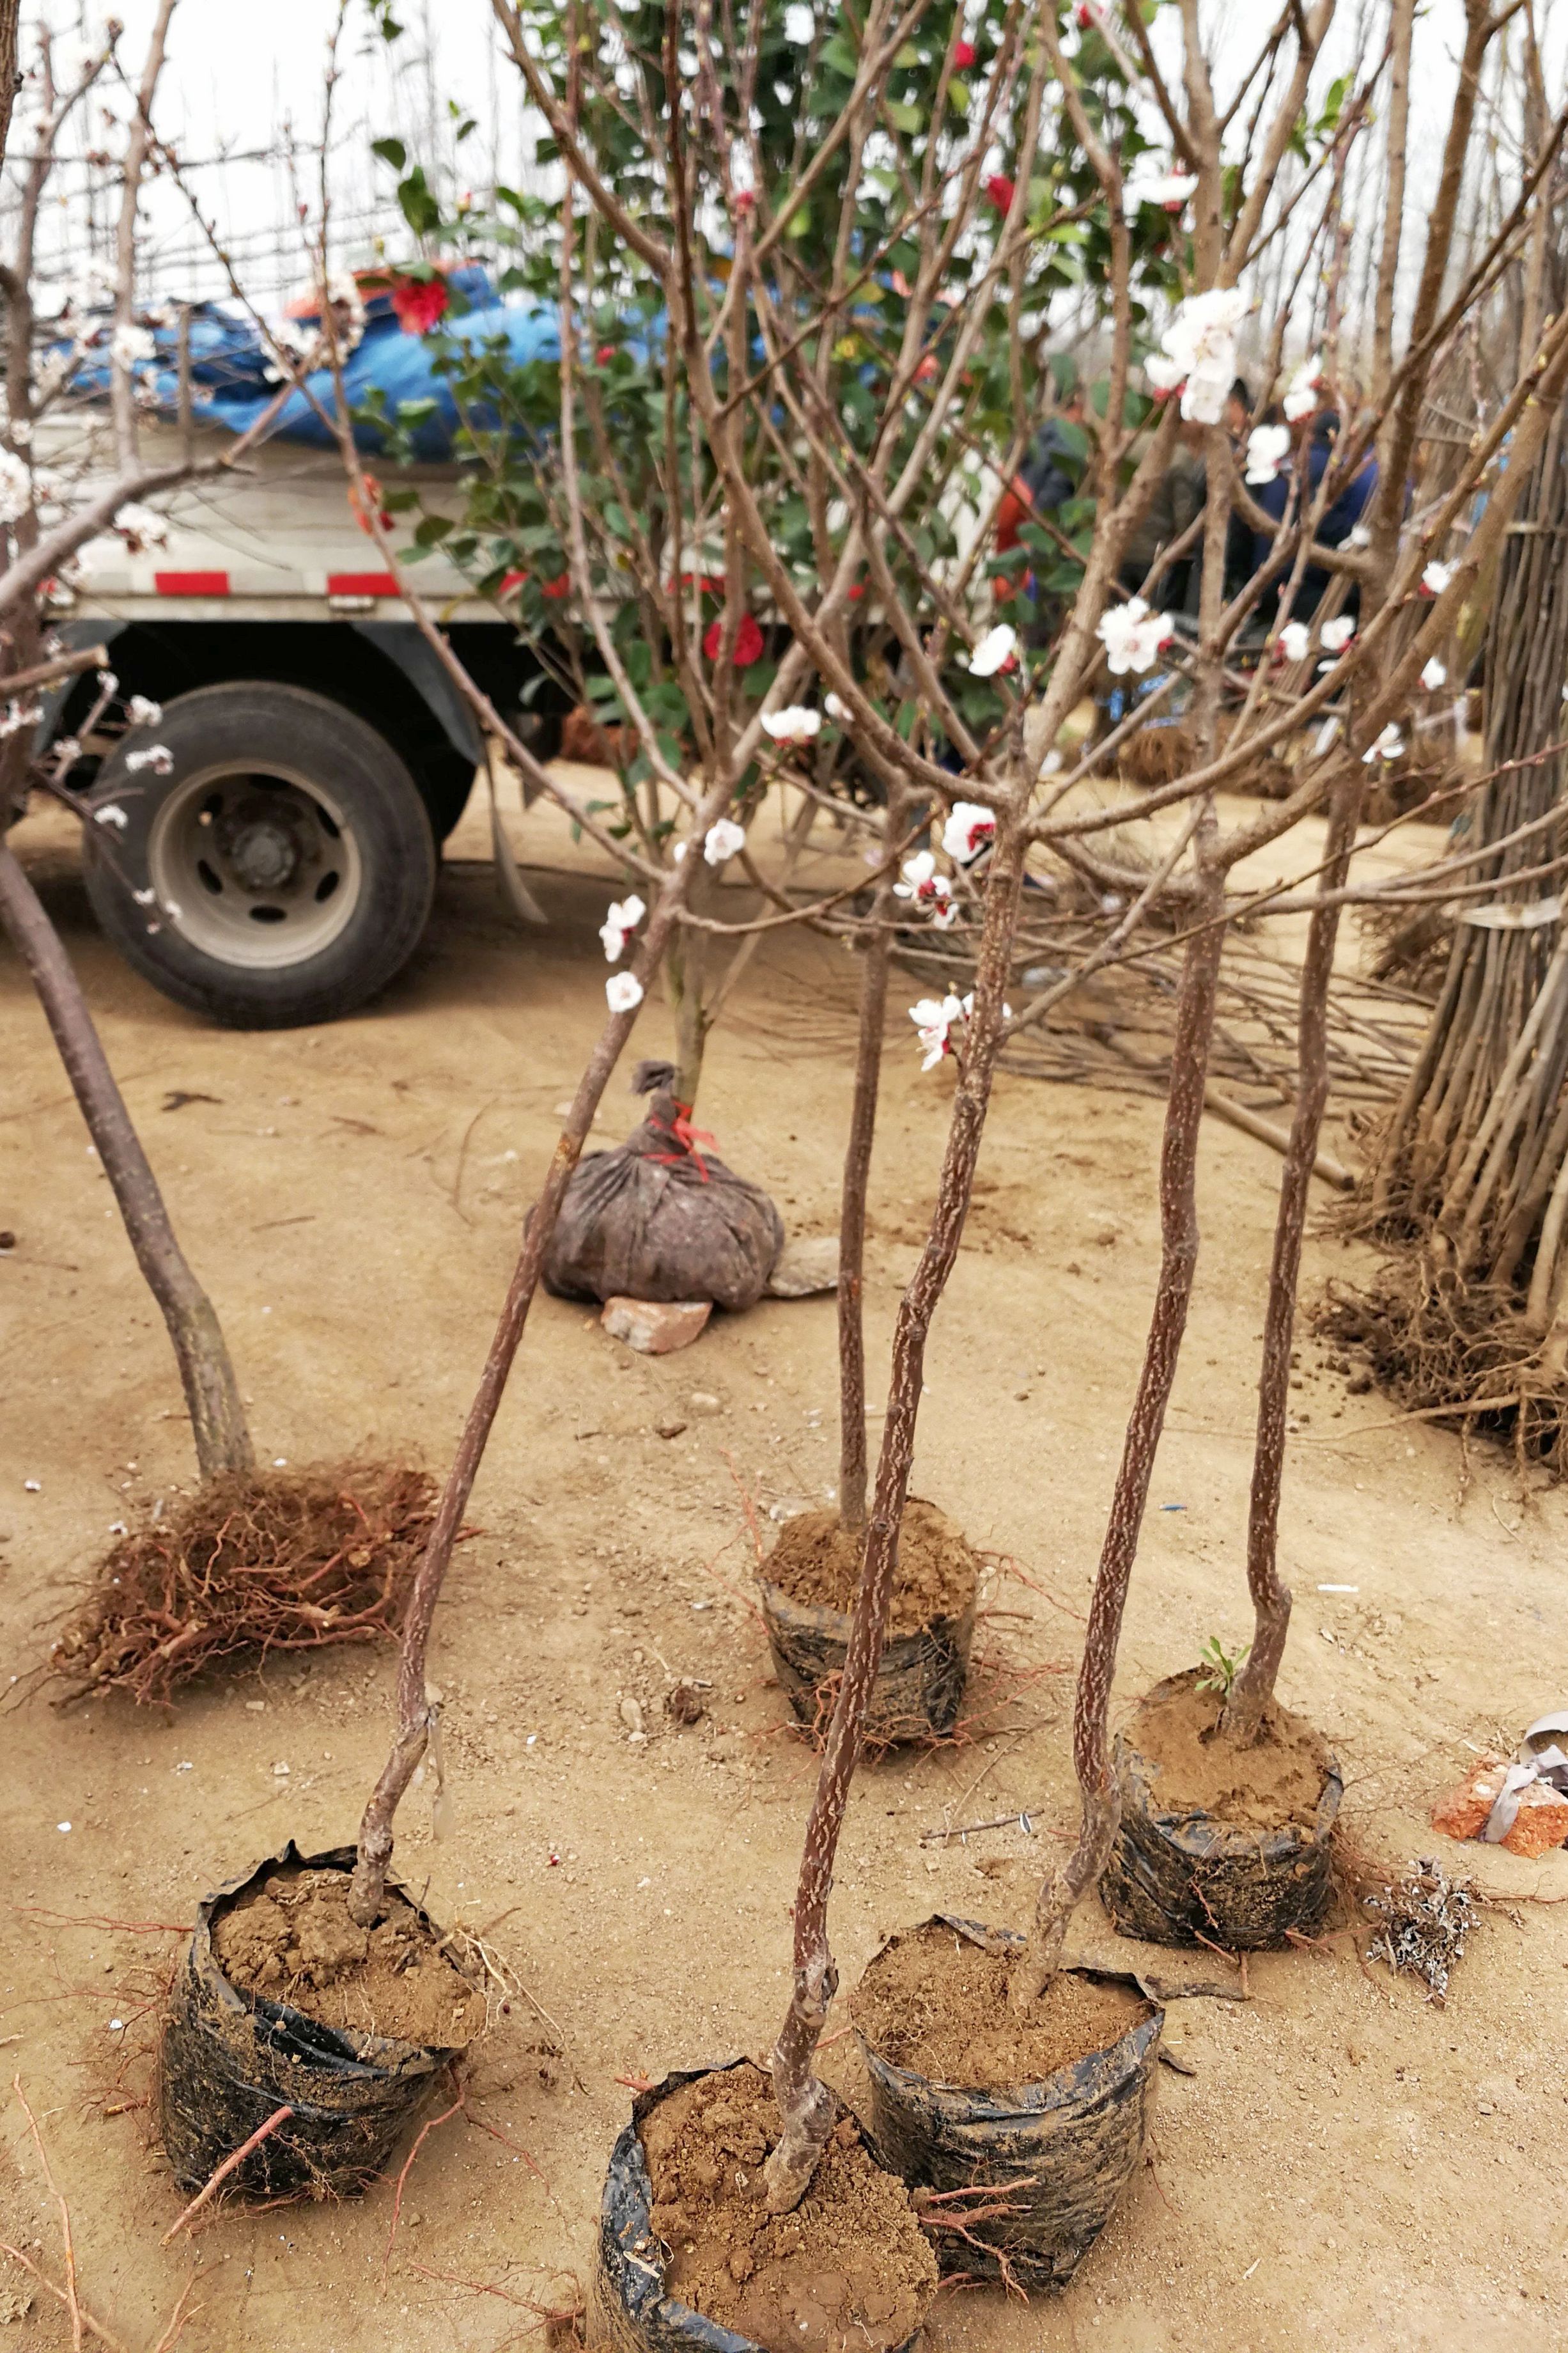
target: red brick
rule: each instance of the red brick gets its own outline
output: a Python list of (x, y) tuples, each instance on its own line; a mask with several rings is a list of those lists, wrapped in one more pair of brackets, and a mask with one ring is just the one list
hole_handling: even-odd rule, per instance
[(1568, 1841), (1568, 1798), (1546, 1783), (1538, 1782), (1528, 1785), (1520, 1792), (1520, 1810), (1501, 1844), (1516, 1855), (1535, 1858)]
[(1458, 1841), (1479, 1838), (1506, 1774), (1506, 1762), (1493, 1757), (1479, 1761), (1465, 1782), (1445, 1795), (1433, 1807), (1431, 1820), (1433, 1828)]

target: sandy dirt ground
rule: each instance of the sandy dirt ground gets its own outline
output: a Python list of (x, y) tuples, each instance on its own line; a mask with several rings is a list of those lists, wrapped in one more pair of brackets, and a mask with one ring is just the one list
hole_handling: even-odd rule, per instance
[[(812, 1765), (787, 1724), (751, 1597), (748, 1522), (825, 1498), (837, 1464), (832, 1301), (766, 1303), (662, 1362), (631, 1356), (580, 1309), (540, 1299), (477, 1493), (436, 1636), (457, 1828), (436, 1845), (427, 1790), (412, 1794), (399, 1821), (398, 1863), (439, 1917), (489, 1930), (528, 1989), (479, 2052), (468, 2105), (423, 2143), (386, 2276), (391, 2185), (353, 2204), (222, 2213), (190, 2244), (159, 2245), (182, 2202), (154, 2147), (145, 2091), (161, 1987), (196, 1898), (295, 1836), (308, 1850), (349, 1839), (387, 1736), (391, 1656), (351, 1651), (193, 1692), (171, 1716), (110, 1704), (64, 1716), (36, 1698), (6, 1716), (0, 1800), (0, 2044), (33, 2105), (73, 2219), (82, 2297), (132, 2353), (153, 2347), (184, 2283), (200, 2270), (187, 2348), (424, 2353), (516, 2344), (588, 2274), (604, 2166), (635, 2077), (766, 2046), (785, 1999), (792, 1877)], [(928, 2328), (931, 2353), (1285, 2353), (1285, 2348), (1547, 2348), (1568, 2324), (1568, 2221), (1555, 2186), (1564, 2132), (1568, 1852), (1529, 1864), (1436, 1839), (1426, 1809), (1480, 1747), (1568, 1696), (1562, 1495), (1522, 1491), (1505, 1459), (1479, 1451), (1467, 1491), (1455, 1437), (1352, 1395), (1305, 1341), (1282, 1540), (1298, 1605), (1281, 1692), (1332, 1740), (1355, 1840), (1393, 1864), (1439, 1849), (1510, 1899), (1483, 1920), (1443, 2010), (1335, 1947), (1254, 1960), (1247, 2000), (1179, 2005), (1189, 2076), (1163, 2072), (1154, 2156), (1066, 2296), (1026, 2309), (992, 2289), (944, 2295)], [(332, 1029), (237, 1037), (203, 1027), (132, 976), (91, 927), (68, 831), (37, 819), (19, 837), (73, 953), (190, 1254), (219, 1304), (266, 1458), (395, 1453), (445, 1470), (562, 1103), (602, 1018), (602, 885), (537, 817), (518, 833), (552, 928), (525, 934), (503, 919), (470, 819), (454, 843), (426, 946), (383, 1002)], [(1154, 1276), (1156, 1102), (1001, 1077), (969, 1236), (933, 1335), (914, 1482), (997, 1556), (984, 1590), (982, 1711), (954, 1745), (868, 1768), (856, 1786), (835, 1894), (834, 1937), (847, 1984), (889, 1930), (941, 1908), (1019, 1923), (1070, 1819), (1069, 1680)], [(24, 978), (0, 961), (0, 1222), (18, 1237), (0, 1268), (5, 1346), (0, 1452), (0, 1604), (7, 1678), (32, 1668), (110, 1528), (192, 1478), (174, 1365)], [(1253, 1387), (1279, 1164), (1264, 1146), (1208, 1123), (1200, 1173), (1205, 1236), (1193, 1318), (1128, 1614), (1116, 1701), (1248, 1629), (1241, 1563)], [(794, 1231), (831, 1228), (848, 1103), (852, 965), (826, 944), (793, 938), (760, 954), (711, 1051), (700, 1114), (735, 1166), (771, 1187)], [(875, 1172), (868, 1324), (879, 1359), (928, 1208), (945, 1124), (945, 1088), (921, 1074), (898, 995)], [(60, 2277), (58, 2221), (15, 2098), (0, 2108), (0, 2232)], [(68, 2316), (2, 2265), (0, 2345), (68, 2346)], [(1320, 1235), (1309, 1249), (1309, 1286), (1365, 1269), (1363, 1253)], [(709, 1715), (678, 1729), (661, 1705), (677, 1678), (705, 1684)], [(603, 1114), (608, 1142), (637, 1117), (618, 1088)], [(668, 1023), (651, 1005), (637, 1045), (658, 1051)], [(847, 2040), (827, 2054), (853, 2098)]]

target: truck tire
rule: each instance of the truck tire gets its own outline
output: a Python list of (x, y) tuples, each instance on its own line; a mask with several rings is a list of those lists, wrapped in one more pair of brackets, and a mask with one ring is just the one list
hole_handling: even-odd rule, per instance
[[(174, 1001), (233, 1028), (279, 1028), (331, 1019), (358, 1008), (399, 972), (419, 942), (432, 903), (437, 860), (430, 817), (406, 765), (371, 725), (326, 697), (289, 685), (260, 681), (206, 686), (168, 702), (158, 725), (129, 732), (103, 764), (92, 786), (84, 844), (85, 886), (103, 930), (134, 968)], [(167, 774), (142, 757), (157, 746), (168, 754)]]

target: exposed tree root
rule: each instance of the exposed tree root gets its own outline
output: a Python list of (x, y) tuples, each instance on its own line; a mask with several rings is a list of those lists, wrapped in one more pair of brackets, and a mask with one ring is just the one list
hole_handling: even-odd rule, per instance
[(141, 1703), (166, 1702), (176, 1686), (219, 1662), (243, 1655), (253, 1662), (273, 1650), (311, 1650), (340, 1643), (394, 1639), (433, 1517), (434, 1485), (426, 1472), (390, 1463), (343, 1463), (224, 1476), (206, 1483), (166, 1515), (120, 1539), (97, 1570), (89, 1598), (54, 1645), (45, 1676), (68, 1683), (67, 1701), (123, 1689)]
[(1375, 1382), (1405, 1409), (1430, 1413), (1451, 1412), (1479, 1431), (1511, 1446), (1520, 1463), (1542, 1462), (1558, 1477), (1568, 1472), (1568, 1373), (1527, 1323), (1517, 1291), (1509, 1285), (1463, 1279), (1425, 1250), (1388, 1262), (1366, 1288), (1331, 1282), (1312, 1319), (1321, 1336), (1361, 1352)]

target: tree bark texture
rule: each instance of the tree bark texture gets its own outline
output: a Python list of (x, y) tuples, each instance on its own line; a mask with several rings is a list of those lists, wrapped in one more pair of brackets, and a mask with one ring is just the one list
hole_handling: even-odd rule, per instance
[(893, 1340), (888, 1409), (862, 1566), (853, 1605), (847, 1657), (829, 1725), (806, 1831), (794, 1918), (794, 1978), (791, 2001), (773, 2053), (773, 2077), (784, 2130), (765, 2168), (767, 2203), (774, 2213), (791, 2211), (805, 2192), (833, 2120), (832, 2097), (813, 2073), (813, 2060), (838, 1981), (828, 1939), (827, 1908), (837, 1850), (883, 1642), (911, 1462), (930, 1325), (960, 1247), (987, 1110), (1022, 885), (1023, 845), (1016, 818), (998, 818), (977, 962), (973, 1008), (931, 1222), (917, 1267), (900, 1303)]
[[(868, 1192), (885, 1033), (891, 927), (896, 903), (890, 870), (875, 892), (869, 934), (863, 950), (858, 1046), (850, 1128), (843, 1172), (837, 1305), (840, 1373), (840, 1448), (839, 1518), (844, 1528), (858, 1534), (866, 1526), (868, 1472), (863, 1284)], [(896, 792), (889, 801), (884, 839), (889, 849), (902, 836), (905, 802)]]
[(1071, 1911), (1104, 1870), (1119, 1826), (1120, 1806), (1110, 1750), (1109, 1704), (1121, 1627), (1154, 1463), (1187, 1321), (1199, 1242), (1195, 1173), (1224, 934), (1222, 877), (1202, 860), (1214, 829), (1211, 811), (1199, 833), (1200, 889), (1194, 913), (1199, 925), (1185, 951), (1174, 1020), (1171, 1071), (1160, 1166), (1161, 1266), (1142, 1365), (1127, 1428), (1090, 1605), (1075, 1702), (1073, 1755), (1081, 1794), (1080, 1826), (1073, 1852), (1042, 1883), (1025, 1950), (1009, 1975), (1009, 2002), (1019, 2013), (1037, 2000), (1058, 1966)]
[[(1259, 1736), (1265, 1707), (1273, 1693), (1289, 1630), (1292, 1596), (1278, 1576), (1278, 1529), (1284, 1462), (1292, 1343), (1308, 1199), (1329, 1092), (1328, 1008), (1341, 909), (1331, 895), (1310, 917), (1299, 998), (1296, 1099), (1281, 1177), (1267, 1303), (1247, 1536), (1247, 1579), (1255, 1614), (1254, 1641), (1224, 1710), (1223, 1729), (1241, 1743), (1252, 1743)], [(1332, 803), (1319, 890), (1320, 900), (1344, 888), (1365, 793), (1360, 765), (1343, 779)]]
[(202, 1477), (254, 1468), (254, 1454), (237, 1381), (216, 1312), (178, 1246), (163, 1198), (108, 1063), (78, 980), (46, 911), (9, 846), (0, 839), (0, 920), (29, 970), (78, 1102), (115, 1196), (137, 1261), (163, 1316), (177, 1358)]

